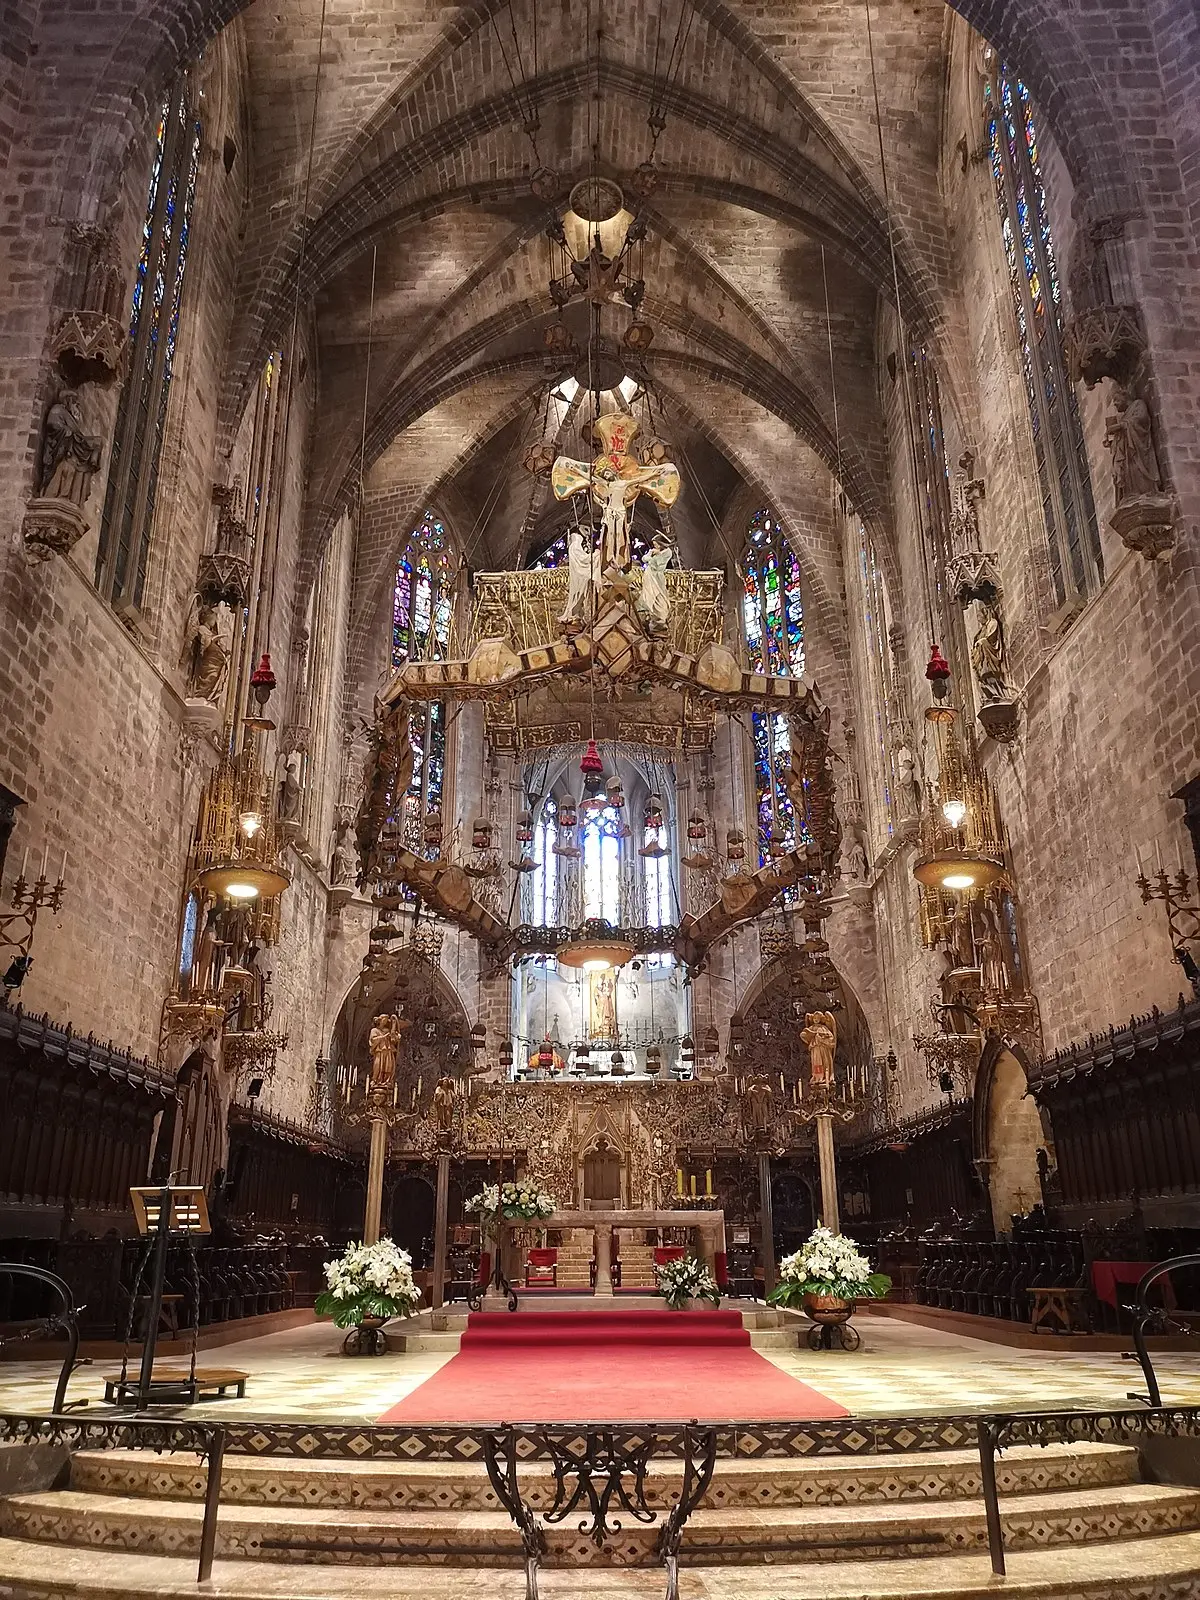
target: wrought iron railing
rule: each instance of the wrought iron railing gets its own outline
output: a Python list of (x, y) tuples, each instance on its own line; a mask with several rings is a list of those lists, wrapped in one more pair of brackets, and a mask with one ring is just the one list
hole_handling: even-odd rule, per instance
[[(997, 1576), (1005, 1574), (1005, 1542), (996, 1471), (996, 1455), (1013, 1446), (1128, 1442), (1145, 1436), (1200, 1438), (1200, 1406), (1141, 1406), (1093, 1410), (847, 1418), (831, 1421), (603, 1423), (412, 1427), (246, 1419), (218, 1422), (87, 1415), (0, 1415), (0, 1442), (61, 1445), (72, 1451), (139, 1448), (163, 1451), (193, 1451), (207, 1462), (197, 1581), (205, 1583), (212, 1570), (225, 1457), (424, 1461), (484, 1463), (493, 1489), (521, 1537), (528, 1600), (537, 1600), (538, 1572), (549, 1550), (546, 1528), (579, 1514), (578, 1531), (602, 1547), (626, 1516), (643, 1525), (658, 1523), (652, 1558), (667, 1570), (666, 1600), (677, 1600), (680, 1553), (703, 1554), (704, 1544), (683, 1548), (685, 1526), (709, 1489), (718, 1461), (905, 1455), (978, 1447), (990, 1561)], [(661, 1512), (648, 1503), (648, 1475), (656, 1461), (683, 1462), (678, 1498)], [(525, 1464), (549, 1461), (553, 1476), (553, 1502), (540, 1519), (523, 1494), (521, 1478)], [(335, 1546), (279, 1538), (271, 1548), (332, 1552)], [(404, 1554), (402, 1537), (377, 1546), (357, 1548)]]

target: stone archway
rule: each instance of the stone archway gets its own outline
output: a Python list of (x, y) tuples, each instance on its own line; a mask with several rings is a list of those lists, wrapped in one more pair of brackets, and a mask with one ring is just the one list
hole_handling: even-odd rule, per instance
[(994, 1224), (998, 1233), (1010, 1230), (1012, 1216), (1027, 1213), (1042, 1197), (1036, 1151), (1046, 1142), (1039, 1108), (1029, 1093), (1025, 1069), (1012, 1049), (997, 1040), (994, 1052), (984, 1056), (976, 1092), (976, 1125), (978, 1160), (985, 1170)]

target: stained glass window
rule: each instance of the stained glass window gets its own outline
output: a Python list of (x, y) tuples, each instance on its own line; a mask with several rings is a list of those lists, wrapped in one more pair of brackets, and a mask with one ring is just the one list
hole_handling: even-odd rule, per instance
[(1104, 576), (1095, 509), (1074, 388), (1067, 373), (1062, 346), (1062, 301), (1039, 158), (1036, 116), (1025, 84), (1000, 65), (985, 88), (990, 159), (1011, 286), (1048, 543), (1051, 578), (1059, 605), (1096, 590)]
[(449, 644), (452, 604), (447, 537), (443, 522), (433, 511), (428, 511), (413, 530), (397, 564), (394, 592), (391, 660), (393, 667), (400, 667), (410, 660), (438, 659), (444, 655)]
[[(802, 675), (804, 668), (803, 606), (799, 561), (775, 513), (763, 507), (751, 517), (743, 559), (742, 618), (750, 671), (775, 675)], [(759, 865), (766, 860), (772, 844), (787, 851), (797, 844), (797, 821), (785, 782), (790, 760), (790, 738), (785, 714), (757, 712), (752, 713)]]
[[(449, 646), (453, 599), (449, 543), (444, 523), (433, 511), (427, 511), (411, 532), (398, 560), (394, 585), (391, 654), (392, 667), (399, 667), (410, 661), (444, 658)], [(447, 713), (443, 702), (413, 702), (410, 724), (414, 758), (413, 775), (405, 801), (403, 831), (410, 848), (426, 853), (420, 839), (426, 814), (442, 809), (445, 797)]]
[(101, 524), (96, 573), (97, 586), (115, 602), (137, 609), (143, 604), (152, 525), (171, 385), (176, 363), (180, 316), (203, 129), (193, 109), (193, 84), (185, 72), (165, 97), (160, 108), (147, 205), (130, 311), (130, 369), (119, 401)]
[(536, 815), (531, 855), (535, 863), (534, 871), (525, 875), (528, 885), (527, 904), (523, 908), (523, 920), (535, 926), (553, 927), (558, 923), (557, 906), (558, 868), (559, 858), (554, 852), (558, 831), (558, 808), (554, 795), (548, 795), (542, 803)]
[(873, 540), (865, 524), (858, 522), (859, 600), (868, 680), (864, 697), (870, 709), (870, 730), (875, 749), (870, 755), (882, 780), (882, 806), (875, 803), (876, 787), (870, 784), (872, 814), (876, 818), (880, 845), (894, 832), (893, 807), (895, 784), (893, 776), (893, 754), (889, 737), (891, 678), (889, 667), (889, 633), (891, 625), (886, 587)]
[(583, 819), (582, 835), (584, 918), (602, 917), (616, 926), (620, 921), (620, 885), (622, 812), (614, 806), (588, 810)]

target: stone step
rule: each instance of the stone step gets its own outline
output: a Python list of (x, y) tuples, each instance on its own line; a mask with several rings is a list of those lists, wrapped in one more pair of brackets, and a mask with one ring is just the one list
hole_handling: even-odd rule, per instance
[[(499, 1504), (482, 1465), (405, 1462), (305, 1460), (228, 1455), (222, 1479), (222, 1504), (395, 1509), (496, 1510)], [(704, 1504), (709, 1507), (860, 1504), (971, 1499), (981, 1492), (978, 1453), (965, 1450), (891, 1457), (746, 1460), (719, 1460)], [(1138, 1479), (1137, 1450), (1116, 1444), (1012, 1448), (997, 1458), (997, 1480), (1002, 1495), (1132, 1484)], [(204, 1467), (186, 1452), (161, 1457), (148, 1450), (78, 1452), (71, 1461), (70, 1488), (97, 1495), (202, 1500), (205, 1482)], [(523, 1464), (519, 1480), (528, 1503), (541, 1511), (553, 1503), (553, 1476), (549, 1462)], [(679, 1463), (656, 1463), (648, 1477), (648, 1503), (659, 1510), (677, 1499), (682, 1468)]]
[[(818, 1560), (845, 1559), (847, 1554), (884, 1559), (977, 1551), (988, 1545), (983, 1507), (977, 1499), (818, 1506), (730, 1506), (696, 1511), (684, 1531), (682, 1557), (689, 1564), (761, 1563), (789, 1556)], [(223, 1504), (217, 1530), (217, 1554), (247, 1560), (311, 1561), (323, 1554), (368, 1565), (418, 1563), (503, 1566), (521, 1560), (521, 1541), (507, 1514), (495, 1511), (430, 1509), (363, 1509), (323, 1506), (293, 1507)], [(11, 1496), (0, 1505), (0, 1530), (5, 1536), (73, 1546), (104, 1546), (167, 1556), (198, 1553), (202, 1508), (199, 1502), (101, 1495), (70, 1489)], [(1192, 1531), (1200, 1526), (1200, 1491), (1144, 1483), (1007, 1496), (1000, 1504), (1007, 1542), (1013, 1551)], [(625, 1518), (599, 1548), (579, 1531), (575, 1517), (545, 1529), (550, 1561), (578, 1566), (643, 1564), (652, 1561), (659, 1527)]]
[[(1060, 1549), (1011, 1552), (1006, 1579), (994, 1578), (986, 1555), (903, 1558), (885, 1562), (839, 1561), (773, 1564), (757, 1571), (745, 1566), (725, 1568), (684, 1563), (680, 1572), (680, 1600), (981, 1600), (1003, 1594), (1006, 1600), (1193, 1600), (1200, 1591), (1200, 1539), (1186, 1534), (1074, 1547), (1068, 1555)], [(242, 1600), (525, 1600), (525, 1578), (519, 1570), (499, 1568), (374, 1568), (345, 1564), (218, 1561), (204, 1593)], [(196, 1567), (193, 1559), (139, 1554), (97, 1547), (86, 1551), (61, 1550), (50, 1565), (44, 1545), (20, 1540), (0, 1541), (0, 1595), (13, 1600), (196, 1600)], [(662, 1568), (572, 1571), (547, 1566), (538, 1574), (541, 1600), (663, 1600)]]

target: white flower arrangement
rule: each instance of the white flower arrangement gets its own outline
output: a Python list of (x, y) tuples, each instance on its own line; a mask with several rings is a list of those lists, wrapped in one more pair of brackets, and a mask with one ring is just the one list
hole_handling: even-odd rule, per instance
[(818, 1226), (800, 1249), (782, 1260), (779, 1265), (779, 1283), (769, 1298), (773, 1303), (788, 1305), (800, 1304), (807, 1295), (832, 1297), (845, 1300), (864, 1298), (882, 1298), (890, 1291), (891, 1281), (887, 1275), (873, 1272), (868, 1260), (850, 1238), (832, 1233), (823, 1226)]
[(465, 1203), (466, 1212), (478, 1214), (483, 1228), (489, 1228), (497, 1219), (534, 1221), (548, 1217), (557, 1209), (557, 1201), (533, 1180), (525, 1180), (518, 1182), (506, 1181), (502, 1184), (486, 1185), (481, 1191)]
[(718, 1306), (720, 1297), (716, 1283), (704, 1263), (692, 1256), (684, 1256), (657, 1266), (656, 1271), (658, 1291), (666, 1301), (669, 1308), (677, 1310), (683, 1308), (690, 1299), (700, 1299)]
[(365, 1318), (385, 1318), (410, 1314), (421, 1297), (413, 1278), (410, 1254), (385, 1237), (374, 1244), (350, 1244), (339, 1259), (326, 1263), (324, 1267), (327, 1288), (315, 1301), (316, 1314), (330, 1316), (338, 1327), (359, 1326)]

